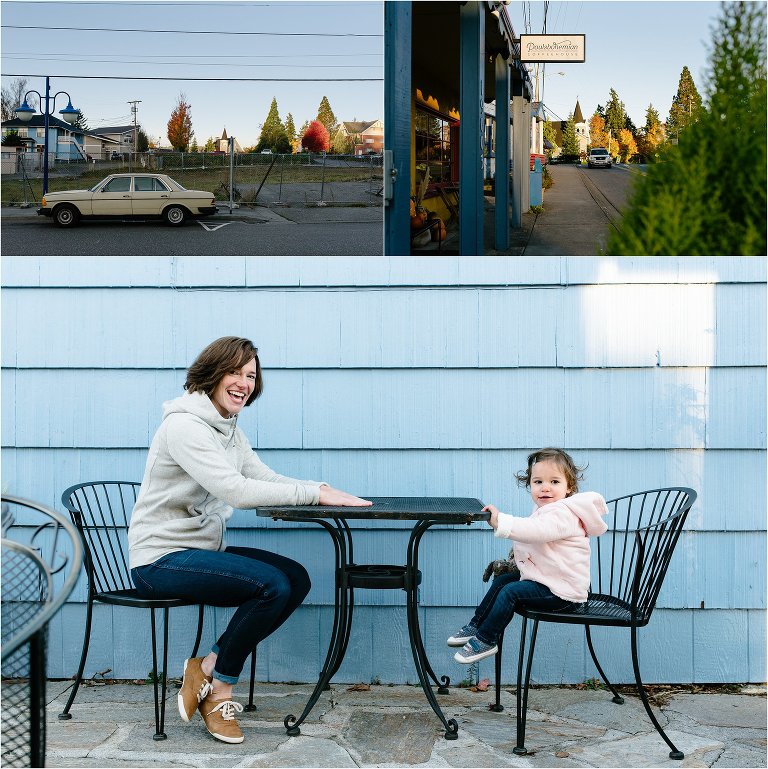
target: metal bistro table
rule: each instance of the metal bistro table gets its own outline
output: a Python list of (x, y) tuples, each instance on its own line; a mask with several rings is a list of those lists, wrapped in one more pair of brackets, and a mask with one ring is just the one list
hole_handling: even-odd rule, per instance
[[(257, 515), (290, 522), (307, 522), (320, 525), (329, 533), (334, 543), (336, 567), (334, 621), (328, 651), (315, 689), (298, 719), (293, 715), (287, 715), (283, 722), (289, 736), (300, 735), (300, 727), (342, 663), (349, 641), (356, 588), (374, 589), (404, 589), (407, 595), (407, 619), (411, 649), (420, 683), (430, 705), (445, 727), (445, 739), (457, 739), (458, 725), (455, 719), (446, 720), (433, 692), (429, 678), (438, 688), (438, 693), (447, 695), (450, 679), (444, 675), (439, 682), (426, 655), (418, 619), (417, 590), (422, 578), (418, 566), (419, 544), (424, 533), (434, 525), (470, 524), (476, 521), (487, 521), (490, 514), (482, 512), (483, 502), (469, 498), (416, 497), (369, 497), (373, 504), (369, 507), (300, 506), (294, 507), (256, 507)], [(359, 565), (354, 562), (352, 533), (347, 520), (415, 520), (408, 542), (405, 566), (373, 564)]]

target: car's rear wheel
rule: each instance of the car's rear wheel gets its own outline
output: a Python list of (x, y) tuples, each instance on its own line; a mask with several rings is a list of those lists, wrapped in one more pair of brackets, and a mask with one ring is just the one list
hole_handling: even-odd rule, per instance
[(64, 228), (73, 227), (78, 223), (80, 217), (79, 212), (75, 207), (67, 204), (63, 204), (56, 207), (53, 212), (53, 218), (57, 226)]
[(174, 205), (167, 207), (164, 211), (164, 218), (168, 225), (175, 226), (179, 226), (183, 224), (186, 218), (186, 210), (181, 206)]

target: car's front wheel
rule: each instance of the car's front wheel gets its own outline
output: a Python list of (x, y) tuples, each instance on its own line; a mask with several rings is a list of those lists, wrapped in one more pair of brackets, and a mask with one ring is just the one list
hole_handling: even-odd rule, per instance
[(53, 214), (53, 218), (57, 226), (64, 228), (75, 226), (79, 220), (79, 212), (75, 207), (67, 204), (63, 204), (55, 208)]
[(173, 205), (166, 208), (163, 213), (164, 213), (165, 222), (171, 226), (179, 226), (183, 224), (186, 218), (186, 210), (181, 206)]

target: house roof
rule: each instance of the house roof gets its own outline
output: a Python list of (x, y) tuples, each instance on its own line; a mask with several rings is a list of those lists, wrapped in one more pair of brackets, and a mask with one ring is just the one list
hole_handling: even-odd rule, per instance
[[(17, 118), (8, 121), (4, 121), (2, 125), (5, 128), (41, 127), (45, 127), (45, 119), (44, 115), (36, 114), (28, 121), (23, 121)], [(77, 128), (62, 120), (51, 115), (49, 118), (49, 127), (55, 127), (62, 128), (75, 133), (85, 133), (83, 129)]]
[[(90, 132), (95, 135), (110, 133), (131, 133), (135, 130), (133, 125), (128, 125), (126, 126), (100, 127), (99, 128), (91, 129)], [(137, 128), (141, 128), (138, 125)]]
[(375, 120), (373, 121), (343, 121), (342, 125), (343, 125), (347, 133), (352, 134), (357, 133), (361, 133), (376, 122)]

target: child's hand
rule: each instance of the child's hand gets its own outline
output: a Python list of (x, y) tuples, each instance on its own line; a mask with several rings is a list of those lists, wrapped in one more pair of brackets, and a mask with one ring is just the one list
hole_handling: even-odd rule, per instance
[(483, 512), (487, 511), (491, 513), (488, 523), (495, 531), (498, 526), (498, 516), (500, 511), (493, 505), (487, 505), (483, 508)]

